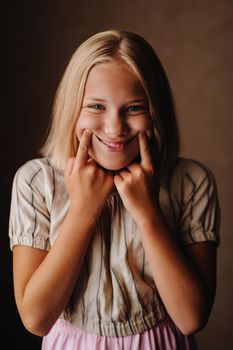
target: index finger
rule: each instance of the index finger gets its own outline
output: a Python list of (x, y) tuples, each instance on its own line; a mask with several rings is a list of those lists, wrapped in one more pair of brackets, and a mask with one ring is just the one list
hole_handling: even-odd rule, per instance
[(150, 170), (153, 168), (151, 155), (149, 146), (148, 144), (147, 135), (145, 131), (143, 131), (139, 133), (139, 144), (141, 159), (141, 163), (144, 169), (146, 170)]
[(74, 167), (78, 167), (84, 165), (87, 161), (89, 157), (88, 153), (90, 144), (91, 143), (92, 131), (90, 130), (84, 130), (83, 134), (82, 134), (78, 148), (77, 154), (75, 160)]

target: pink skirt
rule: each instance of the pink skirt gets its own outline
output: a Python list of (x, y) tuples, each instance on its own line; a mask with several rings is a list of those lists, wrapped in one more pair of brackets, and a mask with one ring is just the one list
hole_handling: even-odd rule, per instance
[(170, 319), (167, 318), (160, 322), (157, 326), (142, 333), (131, 336), (117, 337), (112, 337), (98, 336), (81, 330), (77, 327), (64, 320), (60, 319), (57, 321), (47, 336), (43, 337), (42, 350), (182, 350), (192, 350), (196, 349), (194, 338), (193, 336), (185, 336), (181, 333)]

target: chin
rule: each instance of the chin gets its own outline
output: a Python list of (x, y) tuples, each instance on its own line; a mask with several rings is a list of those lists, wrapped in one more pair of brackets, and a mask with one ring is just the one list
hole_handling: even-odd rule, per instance
[(115, 171), (120, 170), (124, 168), (129, 164), (128, 162), (126, 163), (117, 164), (104, 162), (97, 162), (101, 167), (107, 170), (111, 171)]
[(139, 163), (141, 162), (141, 158), (140, 155), (137, 155), (136, 158), (130, 159), (132, 160), (127, 160), (117, 161), (113, 159), (108, 161), (103, 161), (96, 159), (95, 160), (98, 164), (99, 165), (103, 168), (110, 171), (117, 171), (121, 170), (126, 167), (132, 162)]

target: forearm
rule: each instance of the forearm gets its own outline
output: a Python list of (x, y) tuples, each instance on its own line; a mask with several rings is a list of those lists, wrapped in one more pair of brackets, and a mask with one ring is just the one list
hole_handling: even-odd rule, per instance
[(31, 277), (26, 285), (20, 304), (20, 308), (22, 318), (33, 333), (47, 333), (50, 329), (65, 307), (69, 299), (80, 271), (92, 234), (93, 226), (94, 222), (90, 221), (86, 214), (70, 209), (58, 233), (57, 239), (47, 255)]
[(204, 323), (206, 306), (208, 303), (208, 289), (202, 277), (195, 268), (194, 264), (187, 257), (179, 242), (171, 232), (162, 214), (157, 212), (148, 219), (139, 221), (139, 225), (142, 241), (155, 283), (162, 300), (170, 316), (183, 333), (191, 333), (199, 328)]

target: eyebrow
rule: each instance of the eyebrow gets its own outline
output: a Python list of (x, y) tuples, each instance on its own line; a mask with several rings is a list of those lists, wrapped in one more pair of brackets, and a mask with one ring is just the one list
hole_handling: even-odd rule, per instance
[[(136, 98), (138, 97), (130, 99), (129, 99), (125, 101), (126, 104), (131, 103), (147, 103), (147, 99), (145, 98)], [(102, 98), (96, 97), (86, 97), (88, 98), (84, 98), (85, 102), (99, 101), (100, 102), (108, 102), (107, 100)]]
[(87, 97), (89, 98), (84, 98), (85, 101), (94, 101), (107, 102), (107, 100), (97, 97)]

